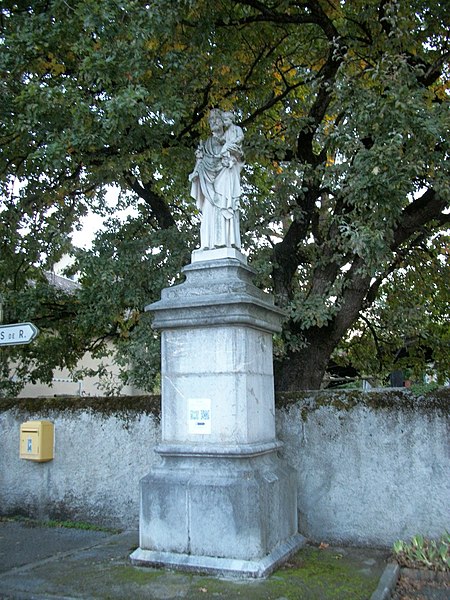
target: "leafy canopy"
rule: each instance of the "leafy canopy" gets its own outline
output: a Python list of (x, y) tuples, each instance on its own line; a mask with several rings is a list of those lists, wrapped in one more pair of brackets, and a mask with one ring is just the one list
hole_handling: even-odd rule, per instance
[[(208, 134), (207, 115), (212, 106), (235, 110), (245, 132), (246, 166), (243, 176), (242, 237), (259, 284), (275, 294), (277, 302), (288, 310), (283, 333), (277, 343), (277, 383), (283, 389), (320, 386), (330, 355), (344, 362), (352, 360), (364, 371), (385, 374), (392, 366), (406, 328), (409, 346), (433, 348), (432, 360), (437, 361), (448, 335), (440, 325), (443, 320), (443, 297), (444, 239), (449, 204), (448, 165), (449, 9), (441, 2), (378, 0), (342, 2), (335, 0), (220, 0), (148, 1), (38, 0), (31, 2), (4, 2), (0, 11), (0, 63), (2, 101), (0, 105), (0, 287), (5, 321), (33, 320), (43, 333), (32, 347), (2, 349), (3, 377), (7, 378), (11, 360), (19, 361), (19, 375), (48, 380), (57, 365), (73, 367), (86, 348), (102, 355), (107, 340), (114, 340), (126, 376), (149, 389), (157, 370), (158, 342), (143, 311), (145, 304), (157, 299), (161, 288), (176, 281), (198, 239), (198, 213), (189, 197), (188, 174), (193, 168), (195, 145)], [(106, 189), (112, 184), (121, 190), (118, 207), (133, 207), (132, 215), (123, 223), (110, 214), (105, 231), (99, 233), (90, 251), (72, 249), (71, 233), (89, 209), (107, 216)], [(82, 287), (74, 294), (51, 288), (43, 275), (67, 252), (74, 253)], [(401, 310), (408, 298), (408, 315)]]

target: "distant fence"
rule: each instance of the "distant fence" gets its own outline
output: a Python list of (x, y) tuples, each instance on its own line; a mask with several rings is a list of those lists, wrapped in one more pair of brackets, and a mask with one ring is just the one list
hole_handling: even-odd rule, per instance
[[(450, 527), (449, 389), (418, 398), (406, 390), (392, 390), (282, 394), (277, 397), (276, 419), (278, 436), (284, 443), (284, 456), (298, 472), (298, 500), (300, 532), (311, 540), (356, 544), (389, 545), (396, 539), (409, 537), (419, 532), (434, 538)], [(0, 399), (0, 515), (19, 514), (41, 519), (69, 519), (122, 528), (139, 528), (139, 480), (160, 460), (153, 450), (160, 437), (159, 397), (122, 397), (118, 398), (98, 398)], [(19, 458), (19, 435), (21, 422), (46, 418), (55, 424), (55, 457), (51, 462), (37, 463)]]

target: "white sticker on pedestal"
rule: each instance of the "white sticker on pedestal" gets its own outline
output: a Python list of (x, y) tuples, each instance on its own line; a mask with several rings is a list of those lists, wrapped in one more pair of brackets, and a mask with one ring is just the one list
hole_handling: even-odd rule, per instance
[(188, 399), (188, 430), (189, 434), (211, 434), (211, 400), (199, 398), (200, 399)]

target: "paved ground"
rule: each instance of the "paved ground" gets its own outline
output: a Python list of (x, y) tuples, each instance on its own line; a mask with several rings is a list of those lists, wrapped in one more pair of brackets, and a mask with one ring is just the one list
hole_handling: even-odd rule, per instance
[(78, 598), (95, 599), (136, 599), (169, 600), (173, 599), (282, 600), (368, 600), (375, 589), (386, 564), (387, 551), (367, 548), (306, 547), (297, 554), (286, 567), (277, 571), (265, 581), (232, 581), (159, 569), (133, 567), (127, 557), (137, 547), (138, 537), (135, 531), (118, 534), (74, 529), (35, 526), (22, 522), (0, 520), (0, 599), (66, 600)]

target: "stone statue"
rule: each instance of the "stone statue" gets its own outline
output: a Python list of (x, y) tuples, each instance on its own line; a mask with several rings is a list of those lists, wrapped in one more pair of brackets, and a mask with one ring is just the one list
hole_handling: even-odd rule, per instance
[(243, 165), (242, 143), (244, 136), (241, 128), (234, 124), (234, 117), (232, 113), (214, 109), (210, 111), (209, 120), (211, 135), (206, 141), (201, 142), (196, 152), (196, 164), (194, 170), (189, 177), (191, 184), (191, 195), (196, 201), (197, 208), (201, 211), (202, 215), (200, 234), (201, 249), (211, 249), (225, 247), (233, 247), (237, 249), (241, 248), (239, 224), (239, 199), (241, 195), (240, 178), (240, 172)]

